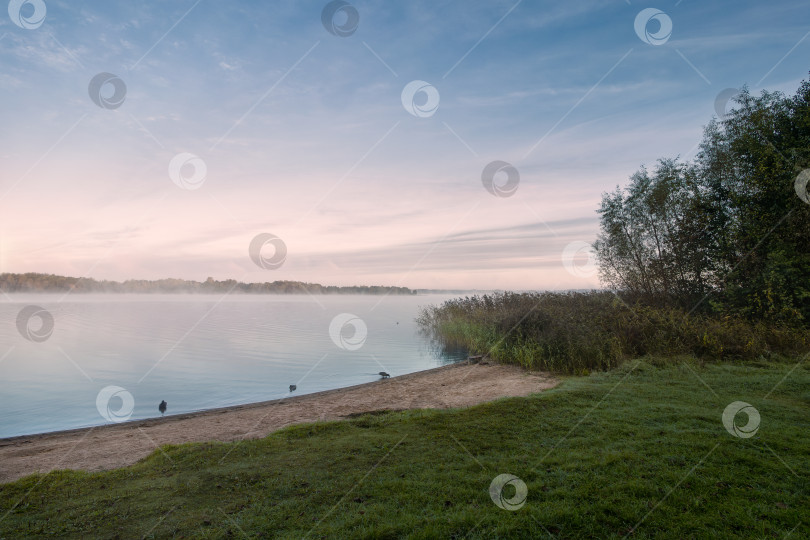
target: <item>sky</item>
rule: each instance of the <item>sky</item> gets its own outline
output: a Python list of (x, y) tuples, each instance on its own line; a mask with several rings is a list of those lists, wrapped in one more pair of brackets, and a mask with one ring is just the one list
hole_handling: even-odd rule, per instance
[(0, 20), (0, 272), (39, 272), (104, 279), (215, 278), (255, 282), (295, 280), (335, 285), (376, 284), (435, 289), (562, 289), (600, 286), (589, 245), (597, 238), (600, 195), (626, 183), (635, 170), (665, 157), (693, 158), (705, 125), (724, 108), (717, 98), (746, 84), (754, 94), (766, 89), (794, 93), (810, 69), (810, 12), (805, 1), (575, 1), (276, 1), (204, 0), (76, 2), (57, 0), (12, 0)]

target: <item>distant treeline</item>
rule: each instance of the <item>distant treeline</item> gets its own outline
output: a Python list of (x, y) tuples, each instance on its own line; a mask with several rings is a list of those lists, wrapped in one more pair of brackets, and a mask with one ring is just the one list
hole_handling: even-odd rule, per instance
[(279, 281), (260, 283), (243, 283), (233, 280), (217, 281), (210, 277), (204, 282), (176, 279), (111, 281), (88, 278), (79, 278), (37, 273), (27, 273), (21, 274), (5, 273), (0, 275), (0, 290), (6, 292), (65, 292), (69, 291), (89, 293), (222, 293), (277, 294), (383, 294), (411, 295), (417, 292), (404, 287), (368, 286), (324, 286), (319, 284), (294, 281)]

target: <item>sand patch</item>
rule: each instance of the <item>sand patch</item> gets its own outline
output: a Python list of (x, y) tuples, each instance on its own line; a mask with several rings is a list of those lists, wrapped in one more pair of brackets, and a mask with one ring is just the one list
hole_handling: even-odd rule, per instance
[(0, 439), (0, 482), (8, 482), (34, 472), (46, 472), (57, 469), (105, 470), (130, 465), (152, 453), (159, 445), (211, 441), (231, 441), (246, 438), (259, 438), (288, 425), (321, 420), (335, 420), (373, 411), (424, 408), (456, 408), (469, 406), (503, 397), (529, 395), (555, 386), (559, 382), (547, 373), (526, 371), (518, 367), (484, 363), (476, 364), (461, 363), (346, 388), (258, 403), (132, 422), (29, 436)]

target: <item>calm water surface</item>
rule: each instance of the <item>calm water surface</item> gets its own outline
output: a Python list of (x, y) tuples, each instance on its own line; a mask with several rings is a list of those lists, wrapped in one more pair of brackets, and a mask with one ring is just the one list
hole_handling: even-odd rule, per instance
[[(377, 373), (384, 370), (393, 376), (429, 369), (465, 358), (464, 352), (441, 352), (419, 333), (414, 320), (421, 306), (436, 304), (452, 296), (269, 295), (261, 296), (163, 295), (26, 295), (0, 297), (0, 438), (110, 423), (99, 411), (96, 398), (105, 386), (121, 386), (134, 400), (130, 420), (159, 416), (158, 405), (162, 399), (168, 401), (167, 415), (280, 398), (289, 395), (289, 384), (297, 384), (294, 396), (379, 380)], [(17, 329), (17, 318), (22, 308), (32, 304), (43, 307), (54, 317), (53, 333), (43, 342), (28, 341)], [(351, 323), (335, 336), (342, 349), (330, 336), (330, 322), (343, 312), (355, 315), (364, 322), (368, 332), (364, 342)], [(120, 411), (127, 396), (119, 394), (111, 398), (105, 410)], [(36, 332), (41, 321), (34, 317), (28, 326)]]

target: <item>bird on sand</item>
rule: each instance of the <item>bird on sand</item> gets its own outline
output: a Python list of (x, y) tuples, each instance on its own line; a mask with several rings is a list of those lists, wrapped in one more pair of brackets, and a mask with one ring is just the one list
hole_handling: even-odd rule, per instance
[(160, 413), (163, 415), (167, 409), (167, 402), (164, 400), (162, 400), (158, 408)]
[(289, 386), (289, 391), (292, 392), (296, 390), (298, 385), (292, 384), (290, 385)]
[(386, 372), (382, 371), (378, 373), (383, 379), (391, 377), (389, 376), (391, 375)]

